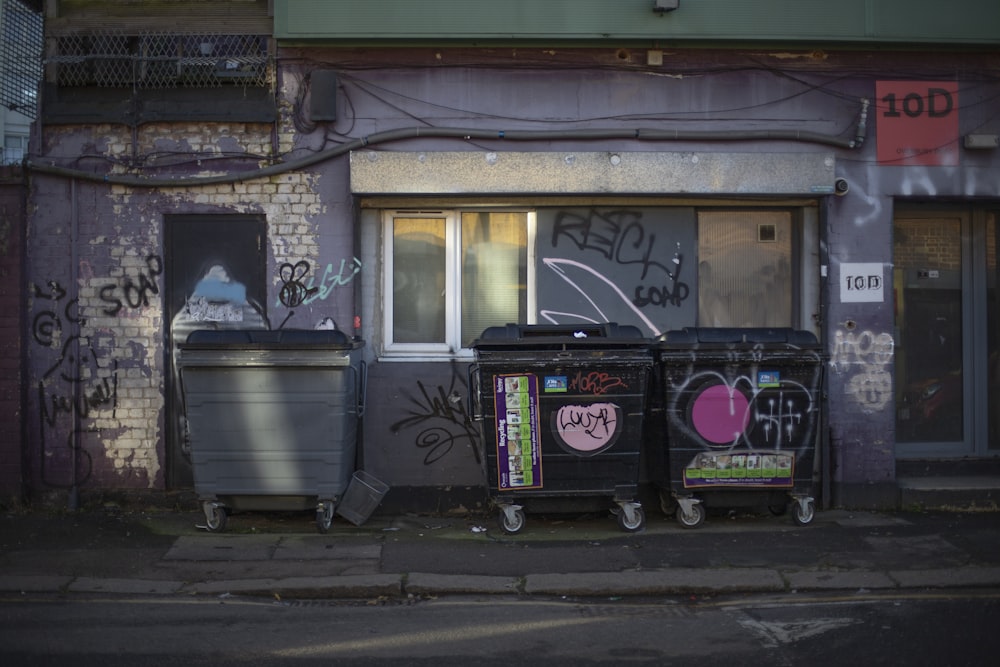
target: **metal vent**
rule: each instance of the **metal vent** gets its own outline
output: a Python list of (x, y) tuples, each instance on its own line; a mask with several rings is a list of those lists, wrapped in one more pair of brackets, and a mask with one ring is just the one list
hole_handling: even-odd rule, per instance
[(31, 118), (35, 118), (37, 114), (37, 89), (42, 77), (43, 18), (41, 13), (34, 11), (18, 0), (0, 0), (0, 104)]
[(757, 228), (758, 232), (757, 237), (758, 242), (767, 243), (772, 243), (777, 242), (777, 232), (775, 224), (759, 224)]
[(201, 88), (234, 85), (264, 87), (272, 80), (267, 35), (237, 35), (202, 33), (150, 33), (135, 35), (112, 33), (88, 33), (59, 36), (56, 40), (57, 55), (48, 58), (47, 63), (56, 66), (56, 79), (59, 86), (86, 86), (142, 88)]

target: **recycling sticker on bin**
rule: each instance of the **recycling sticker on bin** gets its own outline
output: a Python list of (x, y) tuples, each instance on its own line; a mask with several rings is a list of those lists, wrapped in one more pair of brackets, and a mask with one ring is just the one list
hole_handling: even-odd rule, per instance
[(685, 488), (721, 486), (740, 487), (765, 487), (784, 488), (793, 486), (794, 454), (790, 452), (774, 451), (734, 450), (723, 453), (719, 452), (703, 452), (696, 455), (683, 471), (683, 484)]
[(498, 485), (500, 490), (542, 488), (542, 470), (538, 423), (538, 378), (533, 375), (499, 375), (495, 377), (494, 397), (496, 410)]

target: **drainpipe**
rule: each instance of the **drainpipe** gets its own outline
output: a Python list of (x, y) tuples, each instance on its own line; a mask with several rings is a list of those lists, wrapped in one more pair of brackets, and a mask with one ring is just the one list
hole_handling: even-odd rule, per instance
[[(824, 353), (820, 360), (824, 367), (821, 375), (820, 396), (820, 416), (815, 445), (816, 449), (816, 459), (815, 464), (820, 466), (821, 474), (820, 485), (822, 501), (822, 509), (827, 510), (833, 506), (832, 495), (831, 465), (829, 423), (829, 365), (825, 354), (829, 349), (828, 323), (829, 319), (828, 314), (829, 307), (827, 295), (830, 288), (829, 218), (829, 201), (819, 209), (819, 264), (821, 268), (819, 296), (819, 340)], [(863, 111), (862, 120), (859, 124), (859, 141), (863, 141), (863, 118), (867, 112)], [(867, 109), (867, 99), (864, 107)]]
[[(71, 485), (68, 498), (68, 511), (76, 511), (79, 507), (78, 474), (78, 453), (81, 445), (80, 430), (80, 416), (79, 412), (81, 385), (80, 381), (74, 381), (72, 385), (72, 406), (71, 410), (72, 418), (71, 422), (72, 432), (70, 437), (71, 457)], [(79, 263), (78, 256), (79, 220), (76, 179), (70, 181), (71, 193), (71, 233), (70, 237), (71, 249), (70, 303), (74, 304), (75, 316), (79, 311)], [(73, 357), (78, 365), (80, 362), (80, 337), (78, 332), (73, 341)]]

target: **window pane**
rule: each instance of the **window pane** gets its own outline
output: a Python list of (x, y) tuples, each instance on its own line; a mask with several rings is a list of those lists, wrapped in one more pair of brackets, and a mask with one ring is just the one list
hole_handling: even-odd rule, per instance
[(522, 212), (463, 212), (461, 225), (462, 317), (461, 336), (462, 346), (466, 347), (489, 326), (526, 322), (527, 244), (527, 214)]
[(698, 281), (699, 327), (786, 327), (792, 325), (792, 215), (786, 211), (706, 211), (698, 214), (698, 254), (699, 260)]
[(446, 220), (442, 218), (406, 218), (398, 217), (393, 220), (392, 293), (393, 343), (445, 343)]
[(2, 154), (2, 164), (19, 164), (23, 159), (27, 142), (27, 138), (19, 135), (6, 135), (4, 139), (4, 144)]

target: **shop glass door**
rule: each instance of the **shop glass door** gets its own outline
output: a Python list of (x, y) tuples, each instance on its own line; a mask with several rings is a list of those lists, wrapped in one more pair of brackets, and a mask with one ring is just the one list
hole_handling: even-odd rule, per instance
[(997, 451), (998, 407), (1000, 371), (996, 362), (1000, 306), (996, 290), (996, 219), (980, 211), (903, 210), (894, 219), (894, 260), (896, 451), (899, 458), (942, 458), (987, 455), (990, 450)]

